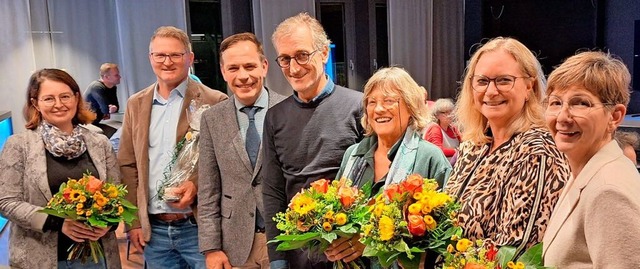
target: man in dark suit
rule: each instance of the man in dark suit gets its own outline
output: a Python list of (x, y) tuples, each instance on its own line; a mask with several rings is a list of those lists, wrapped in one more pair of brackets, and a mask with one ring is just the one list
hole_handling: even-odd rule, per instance
[(253, 33), (242, 33), (230, 36), (220, 44), (221, 72), (234, 96), (208, 110), (202, 116), (199, 148), (200, 149), (198, 203), (199, 243), (200, 249), (205, 255), (207, 268), (269, 268), (264, 228), (261, 179), (257, 175), (261, 168), (262, 157), (260, 144), (264, 119), (268, 109), (286, 97), (266, 89), (262, 84), (267, 73), (268, 61), (264, 55), (262, 45)]

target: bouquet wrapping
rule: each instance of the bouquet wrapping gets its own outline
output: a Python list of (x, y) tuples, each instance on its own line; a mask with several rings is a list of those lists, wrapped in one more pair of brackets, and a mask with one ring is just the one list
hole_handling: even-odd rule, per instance
[[(102, 181), (96, 178), (89, 173), (85, 173), (81, 179), (70, 179), (61, 185), (59, 191), (50, 200), (45, 208), (38, 211), (40, 212), (59, 217), (85, 223), (89, 227), (97, 227), (104, 228), (117, 225), (122, 221), (129, 224), (136, 219), (137, 209), (135, 206), (125, 199), (127, 192), (126, 188), (123, 184), (117, 185)], [(104, 256), (104, 252), (99, 242), (93, 241), (86, 241), (81, 243), (75, 243), (69, 248), (67, 259), (70, 260), (80, 259), (84, 264), (90, 256), (94, 263), (98, 263), (98, 259)]]
[[(351, 237), (360, 232), (361, 224), (369, 217), (368, 209), (366, 205), (371, 189), (370, 184), (366, 185), (361, 189), (352, 186), (350, 181), (344, 178), (339, 181), (330, 182), (324, 178), (311, 183), (311, 187), (302, 190), (293, 197), (286, 211), (278, 213), (273, 219), (276, 223), (277, 227), (282, 233), (267, 243), (278, 243), (277, 251), (283, 251), (309, 247), (312, 251), (324, 251), (335, 240), (340, 237)], [(360, 261), (353, 261), (348, 264), (344, 264), (340, 261), (335, 263), (334, 268), (364, 268)]]
[(473, 241), (466, 238), (460, 238), (455, 235), (452, 239), (452, 244), (448, 245), (447, 250), (444, 254), (444, 260), (443, 269), (544, 269), (549, 267), (543, 267), (542, 256), (542, 243), (539, 243), (526, 250), (518, 259), (514, 259), (516, 255), (516, 248), (512, 246), (503, 246), (499, 248), (488, 240), (484, 240), (480, 239)]
[(176, 201), (182, 198), (173, 194), (173, 189), (187, 180), (197, 172), (197, 165), (199, 157), (198, 143), (199, 139), (200, 122), (202, 113), (211, 106), (207, 104), (201, 106), (196, 99), (192, 99), (187, 112), (187, 118), (189, 122), (189, 130), (181, 140), (176, 145), (169, 165), (165, 167), (164, 178), (161, 183), (158, 193), (160, 199), (166, 201)]
[(406, 180), (398, 184), (391, 184), (386, 187), (383, 192), (376, 196), (375, 203), (370, 208), (371, 214), (369, 219), (363, 225), (363, 235), (360, 240), (366, 245), (363, 256), (375, 257), (384, 268), (391, 266), (393, 262), (399, 260), (404, 268), (418, 268), (421, 254), (427, 249), (443, 254), (453, 235), (460, 235), (462, 231), (455, 223), (456, 213), (460, 206), (450, 195), (436, 191), (439, 185), (435, 180), (423, 178), (418, 174), (408, 176)]

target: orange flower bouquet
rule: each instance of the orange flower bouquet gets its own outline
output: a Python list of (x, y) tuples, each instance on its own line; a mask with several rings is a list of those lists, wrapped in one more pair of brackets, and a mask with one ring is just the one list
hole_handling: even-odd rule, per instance
[(371, 215), (363, 225), (363, 234), (360, 240), (366, 245), (363, 256), (376, 257), (379, 263), (385, 268), (391, 266), (393, 262), (400, 260), (404, 268), (418, 268), (421, 254), (427, 249), (443, 254), (453, 235), (461, 235), (462, 229), (454, 224), (454, 220), (459, 206), (450, 195), (436, 191), (439, 185), (435, 180), (423, 178), (419, 175), (415, 174), (407, 177), (407, 179), (399, 184), (389, 184), (384, 191), (376, 196), (374, 205), (370, 207)]
[[(370, 184), (365, 186), (361, 189), (352, 186), (350, 181), (344, 178), (339, 181), (330, 182), (324, 178), (311, 183), (311, 187), (302, 190), (293, 197), (286, 212), (277, 213), (274, 219), (278, 228), (282, 233), (268, 243), (279, 243), (277, 250), (282, 251), (297, 249), (306, 247), (316, 251), (324, 251), (335, 240), (340, 237), (350, 237), (360, 232), (360, 225), (368, 216), (368, 209), (366, 205), (371, 189)], [(348, 268), (364, 268), (362, 264), (354, 261), (349, 263)], [(345, 268), (344, 264), (337, 262), (334, 268)]]
[[(53, 196), (44, 209), (38, 210), (40, 212), (59, 217), (73, 220), (85, 223), (88, 227), (98, 227), (102, 228), (117, 225), (122, 221), (129, 224), (136, 219), (136, 214), (137, 208), (125, 199), (127, 192), (125, 185), (115, 185), (98, 179), (89, 173), (85, 173), (81, 179), (70, 179), (61, 185), (58, 193)], [(67, 260), (81, 259), (84, 264), (89, 256), (97, 264), (99, 258), (104, 256), (104, 252), (99, 242), (93, 241), (86, 241), (82, 243), (74, 243), (69, 250)]]
[(479, 240), (472, 241), (466, 238), (460, 238), (455, 235), (452, 239), (452, 243), (448, 245), (447, 250), (444, 254), (444, 262), (443, 269), (540, 269), (549, 268), (543, 266), (542, 257), (542, 243), (539, 243), (526, 250), (519, 258), (514, 260), (516, 253), (516, 248), (511, 246), (497, 247), (488, 240)]

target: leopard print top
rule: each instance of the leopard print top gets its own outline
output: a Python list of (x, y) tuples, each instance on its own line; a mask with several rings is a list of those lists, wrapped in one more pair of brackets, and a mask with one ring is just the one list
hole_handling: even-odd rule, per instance
[(490, 153), (490, 143), (479, 146), (467, 141), (460, 146), (460, 157), (457, 161), (445, 189), (449, 193), (458, 197), (462, 205), (458, 219), (465, 235), (471, 239), (488, 239), (500, 246), (505, 245), (516, 246), (519, 251), (541, 242), (552, 211), (570, 174), (570, 170), (564, 155), (558, 151), (549, 132), (542, 128), (533, 128), (523, 133), (519, 133)]

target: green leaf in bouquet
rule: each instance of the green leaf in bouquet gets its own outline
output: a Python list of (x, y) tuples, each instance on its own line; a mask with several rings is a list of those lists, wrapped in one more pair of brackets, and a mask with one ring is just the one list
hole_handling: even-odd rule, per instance
[(137, 207), (127, 200), (125, 199), (121, 199), (120, 202), (124, 208), (135, 209), (137, 210)]
[(136, 210), (127, 210), (125, 209), (122, 213), (121, 215), (122, 219), (126, 224), (130, 224), (137, 218), (136, 213), (135, 215)]
[(512, 246), (501, 246), (498, 251), (497, 256), (497, 260), (499, 265), (500, 264), (502, 268), (507, 268), (506, 266), (508, 262), (513, 260), (514, 256), (515, 256), (516, 248)]
[(332, 232), (328, 233), (322, 233), (321, 236), (322, 239), (329, 243), (333, 242), (334, 240), (338, 238), (338, 236), (335, 232)]
[(357, 230), (355, 226), (354, 228), (354, 223), (349, 223), (342, 226), (337, 227), (336, 230), (334, 230), (339, 236), (344, 237), (350, 237), (354, 234), (358, 232), (358, 228)]
[(364, 197), (371, 197), (371, 195), (373, 187), (373, 182), (371, 181), (369, 181), (363, 185), (360, 189), (361, 191), (364, 195)]
[(89, 225), (93, 227), (98, 227), (103, 228), (108, 226), (107, 223), (107, 222), (100, 220), (95, 216), (97, 215), (91, 215), (88, 219)]
[(49, 208), (44, 208), (37, 211), (43, 213), (50, 215), (51, 215), (62, 218), (67, 218), (71, 217), (69, 216), (64, 212), (60, 212), (57, 210)]
[(409, 258), (405, 255), (400, 255), (398, 258), (399, 262), (402, 264), (402, 268), (407, 269), (415, 269), (419, 268), (420, 263), (421, 259), (421, 256), (419, 255), (414, 256), (413, 258)]
[(321, 234), (316, 232), (310, 232), (305, 234), (295, 235), (280, 235), (276, 236), (274, 240), (269, 241), (268, 243), (276, 243), (280, 242), (277, 248), (278, 251), (282, 251), (302, 248), (306, 246), (307, 243), (313, 240), (321, 240)]

